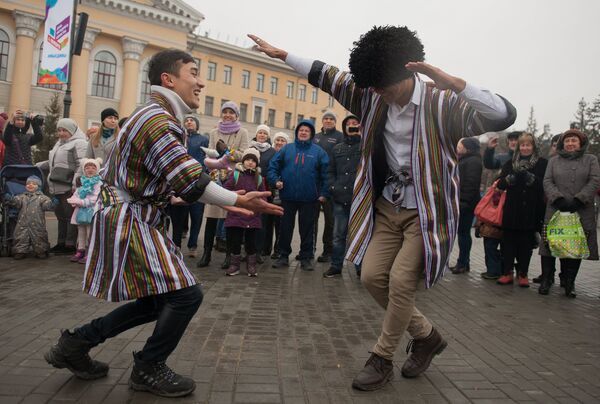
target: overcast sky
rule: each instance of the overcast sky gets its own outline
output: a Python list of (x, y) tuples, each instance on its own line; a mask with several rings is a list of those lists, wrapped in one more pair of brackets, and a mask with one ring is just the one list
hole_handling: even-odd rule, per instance
[(513, 129), (525, 129), (530, 108), (534, 106), (539, 132), (547, 122), (554, 134), (567, 129), (582, 96), (588, 101), (600, 96), (600, 0), (421, 0), (417, 1), (389, 0), (299, 0), (295, 1), (273, 0), (240, 0), (218, 1), (185, 0), (206, 16), (200, 27), (201, 32), (208, 31), (213, 38), (242, 46), (250, 46), (250, 41), (245, 38), (245, 33), (255, 33), (274, 45), (305, 57), (316, 58), (346, 69), (352, 42), (374, 25), (405, 25), (417, 32), (425, 47), (426, 61), (470, 82), (487, 88), (504, 96), (517, 107), (518, 117)]

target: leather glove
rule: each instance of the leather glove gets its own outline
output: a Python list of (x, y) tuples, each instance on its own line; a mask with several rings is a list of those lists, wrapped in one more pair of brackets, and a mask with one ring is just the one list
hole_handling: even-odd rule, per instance
[(569, 212), (575, 212), (581, 209), (586, 205), (578, 199), (576, 198), (574, 198), (572, 202), (569, 205)]
[(219, 140), (216, 145), (216, 149), (220, 156), (224, 155), (227, 152), (228, 148), (226, 143), (221, 140)]
[(516, 184), (517, 178), (514, 174), (510, 174), (506, 176), (505, 180), (508, 186), (513, 186)]
[(552, 206), (562, 212), (568, 212), (570, 209), (570, 204), (565, 198), (561, 197), (562, 198), (557, 198), (552, 204)]
[(523, 175), (524, 177), (524, 181), (526, 186), (528, 187), (532, 186), (535, 181), (535, 175), (530, 172), (526, 171)]

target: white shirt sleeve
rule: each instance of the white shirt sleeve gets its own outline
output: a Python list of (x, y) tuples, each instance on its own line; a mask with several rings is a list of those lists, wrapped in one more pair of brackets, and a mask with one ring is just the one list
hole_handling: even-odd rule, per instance
[(497, 95), (486, 89), (480, 88), (467, 82), (465, 89), (458, 94), (471, 106), (480, 114), (486, 118), (496, 120), (504, 119), (509, 115), (504, 101)]
[(213, 182), (210, 182), (202, 195), (199, 199), (200, 202), (217, 205), (226, 206), (234, 206), (237, 200), (237, 194), (220, 186)]
[(288, 53), (285, 63), (291, 67), (299, 73), (307, 78), (311, 68), (314, 61), (313, 59), (303, 58), (293, 54)]

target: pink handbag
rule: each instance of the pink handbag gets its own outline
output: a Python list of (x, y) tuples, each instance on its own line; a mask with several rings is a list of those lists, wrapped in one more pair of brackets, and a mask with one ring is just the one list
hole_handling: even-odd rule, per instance
[(498, 181), (496, 181), (489, 188), (484, 196), (477, 205), (474, 212), (477, 219), (482, 222), (491, 224), (497, 226), (502, 226), (503, 210), (506, 197), (506, 191), (504, 191), (497, 189), (497, 185)]

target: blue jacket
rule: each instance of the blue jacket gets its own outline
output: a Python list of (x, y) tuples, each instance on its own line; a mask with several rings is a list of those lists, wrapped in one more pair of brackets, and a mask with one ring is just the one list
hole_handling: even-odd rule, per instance
[(309, 141), (302, 142), (296, 139), (294, 143), (288, 144), (273, 156), (270, 162), (267, 179), (273, 188), (278, 180), (282, 180), (285, 186), (279, 191), (279, 195), (282, 200), (300, 202), (315, 202), (320, 196), (329, 197), (328, 182), (327, 176), (329, 160), (327, 153), (319, 146)]
[(209, 138), (207, 136), (197, 133), (190, 133), (188, 137), (187, 145), (188, 153), (192, 157), (204, 166), (204, 162), (205, 154), (201, 147), (208, 147), (209, 142)]

